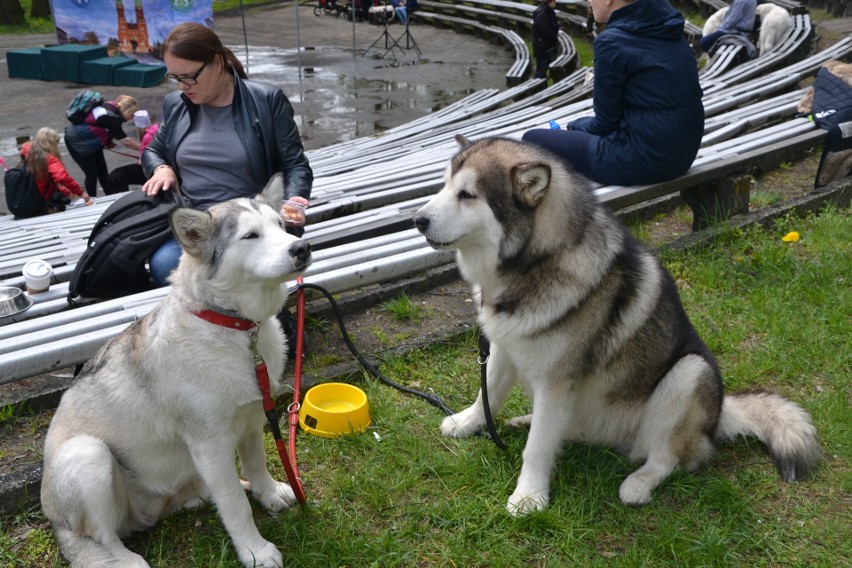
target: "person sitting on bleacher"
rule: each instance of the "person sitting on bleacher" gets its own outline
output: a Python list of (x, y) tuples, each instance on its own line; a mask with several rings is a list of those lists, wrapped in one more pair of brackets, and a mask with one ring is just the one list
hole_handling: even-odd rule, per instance
[(65, 210), (66, 205), (70, 204), (75, 197), (82, 198), (85, 205), (92, 205), (93, 201), (88, 194), (68, 172), (61, 159), (58, 146), (60, 139), (59, 133), (50, 128), (44, 127), (37, 132), (34, 142), (27, 142), (23, 144), (20, 150), (21, 157), (28, 170), (34, 177), (38, 191), (47, 206), (47, 214)]
[(566, 129), (534, 129), (524, 133), (522, 140), (540, 145), (560, 156), (578, 172), (599, 183), (609, 185), (635, 185), (668, 181), (686, 173), (697, 155), (704, 129), (704, 112), (695, 56), (683, 34), (685, 19), (665, 0), (590, 0), (596, 21), (608, 24), (594, 42), (594, 83), (593, 100), (594, 116), (581, 117), (568, 124)]
[(703, 37), (699, 41), (699, 46), (704, 52), (709, 53), (720, 38), (727, 35), (739, 36), (754, 49), (751, 43), (751, 37), (755, 24), (757, 0), (733, 0), (721, 24), (717, 30)]
[(408, 21), (408, 17), (406, 4), (406, 0), (391, 0), (391, 4), (393, 8), (397, 18), (400, 24), (406, 25)]

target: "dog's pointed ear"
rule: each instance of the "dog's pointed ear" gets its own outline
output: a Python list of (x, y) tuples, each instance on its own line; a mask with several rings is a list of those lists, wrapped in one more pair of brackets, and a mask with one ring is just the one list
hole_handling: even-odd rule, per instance
[(514, 192), (517, 198), (530, 207), (535, 207), (543, 199), (550, 184), (551, 174), (551, 169), (549, 165), (545, 163), (526, 163), (515, 166), (512, 173), (512, 179), (514, 186)]
[(284, 178), (282, 173), (278, 172), (271, 178), (261, 193), (262, 196), (275, 208), (279, 207), (283, 200), (284, 192)]
[(459, 145), (461, 150), (471, 145), (474, 143), (461, 134), (457, 134), (454, 138)]
[(207, 211), (184, 207), (179, 207), (172, 210), (169, 215), (169, 220), (174, 234), (184, 252), (194, 257), (200, 257), (204, 248), (203, 243), (212, 238), (214, 230), (214, 221), (212, 215)]

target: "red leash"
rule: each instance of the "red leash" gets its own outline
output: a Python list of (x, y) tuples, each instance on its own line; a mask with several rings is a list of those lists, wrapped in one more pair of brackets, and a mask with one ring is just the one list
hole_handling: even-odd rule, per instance
[(288, 408), (289, 436), (289, 457), (281, 435), (277, 411), (271, 393), (270, 381), (266, 364), (257, 350), (257, 322), (224, 314), (211, 310), (193, 311), (192, 313), (208, 322), (233, 329), (249, 331), (250, 335), (250, 347), (254, 360), (256, 375), (263, 402), (263, 406), (279, 455), (290, 485), (299, 504), (306, 504), (306, 498), (296, 462), (296, 437), (299, 421), (300, 397), (300, 387), (302, 367), (302, 356), (304, 349), (304, 320), (305, 300), (301, 276), (296, 279), (299, 286), (297, 294), (297, 325), (296, 358), (294, 370), (294, 388), (293, 401)]
[(298, 503), (304, 504), (306, 499), (299, 475), (296, 459), (296, 438), (299, 422), (301, 377), (304, 348), (305, 299), (302, 276), (299, 276), (296, 281), (298, 285), (297, 296), (297, 307), (296, 316), (297, 322), (296, 355), (294, 366), (293, 403), (288, 407), (289, 423), (289, 454), (292, 458), (293, 477), (297, 480), (294, 489)]

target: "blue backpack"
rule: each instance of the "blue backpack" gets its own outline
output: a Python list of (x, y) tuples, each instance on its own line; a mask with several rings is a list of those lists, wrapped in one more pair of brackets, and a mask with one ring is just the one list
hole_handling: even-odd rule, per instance
[(69, 121), (73, 124), (83, 124), (87, 116), (95, 107), (103, 105), (105, 101), (99, 92), (90, 90), (83, 90), (76, 95), (66, 110), (66, 115)]

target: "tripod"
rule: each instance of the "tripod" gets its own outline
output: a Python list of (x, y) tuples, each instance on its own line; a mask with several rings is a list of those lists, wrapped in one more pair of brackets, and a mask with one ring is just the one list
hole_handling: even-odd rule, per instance
[(381, 55), (384, 59), (390, 52), (397, 59), (395, 50), (399, 50), (400, 55), (405, 55), (405, 50), (399, 45), (399, 41), (404, 37), (406, 38), (406, 48), (410, 50), (412, 42), (417, 51), (419, 60), (420, 51), (409, 31), (406, 22), (406, 32), (398, 38), (394, 39), (388, 30), (388, 25), (394, 16), (394, 12), (392, 8), (388, 16), (388, 1), (384, 0), (383, 6), (384, 10), (382, 15), (384, 24), (384, 29), (382, 33), (362, 55), (366, 55), (384, 39), (385, 52)]
[(406, 49), (413, 49), (417, 52), (418, 62), (422, 53), (417, 44), (414, 38), (411, 34), (409, 29), (409, 25), (411, 20), (411, 14), (408, 14), (405, 25), (405, 31), (400, 37), (395, 40), (398, 44), (404, 37)]

